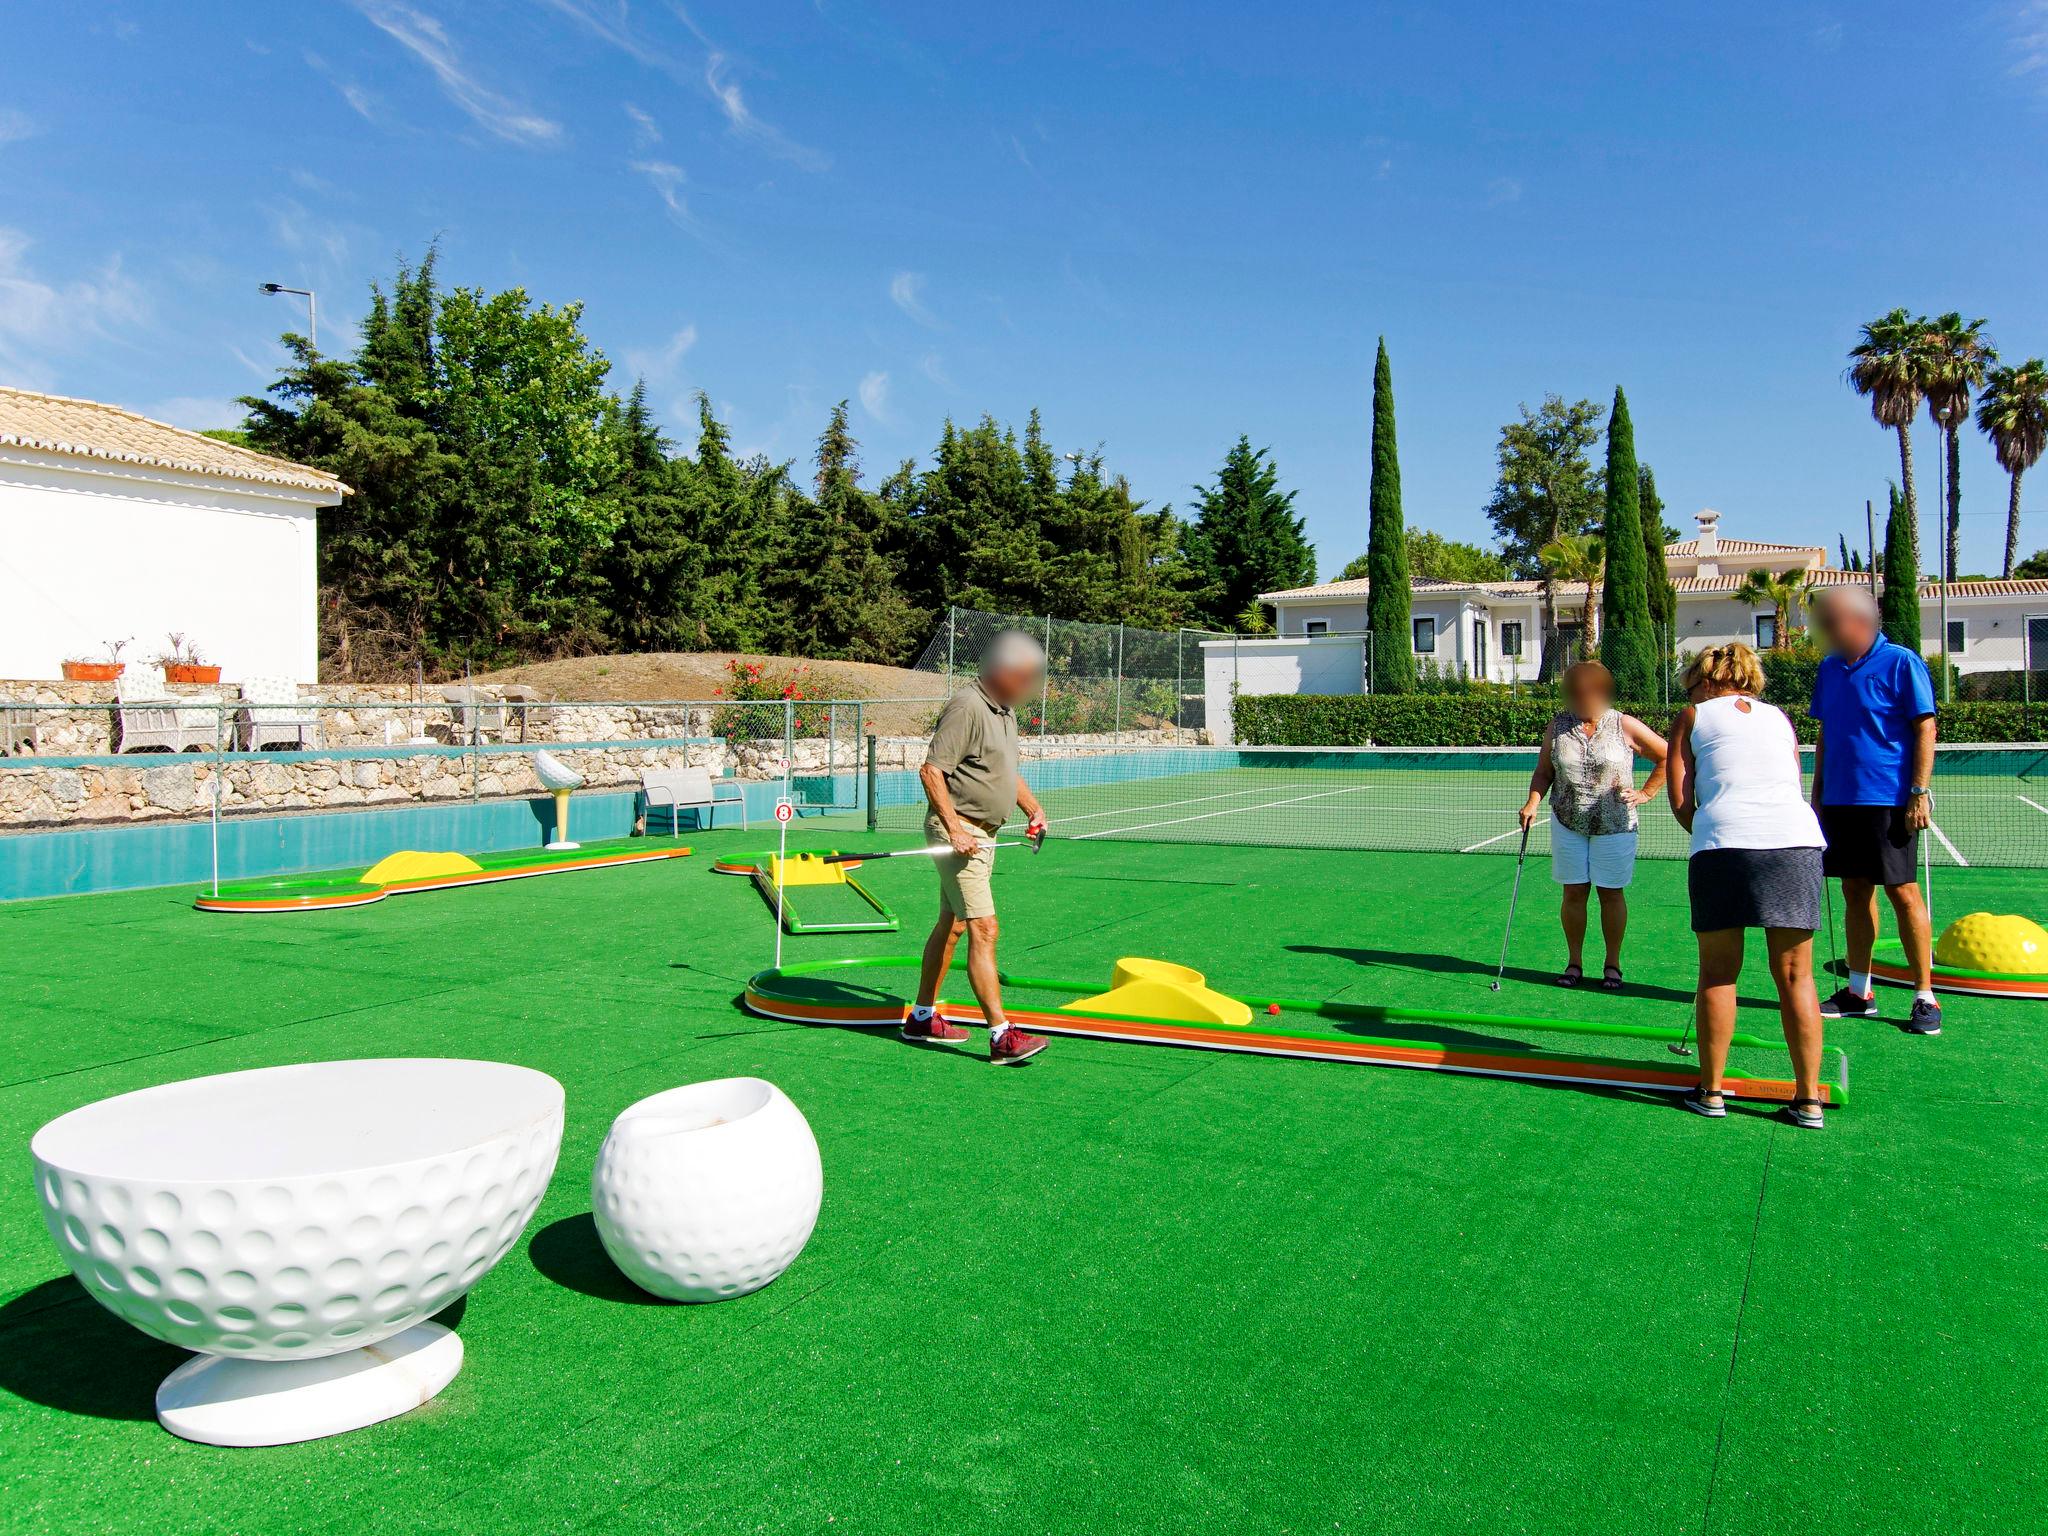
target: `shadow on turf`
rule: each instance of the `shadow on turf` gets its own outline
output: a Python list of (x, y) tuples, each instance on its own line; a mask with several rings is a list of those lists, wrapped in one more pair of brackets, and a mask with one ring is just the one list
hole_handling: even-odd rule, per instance
[(603, 1248), (592, 1213), (586, 1212), (557, 1220), (535, 1234), (529, 1244), (529, 1255), (536, 1269), (555, 1283), (601, 1300), (634, 1305), (663, 1306), (675, 1305), (642, 1290), (627, 1279)]
[[(1288, 945), (1290, 952), (1327, 955), (1360, 965), (1424, 971), (1443, 974), (1493, 977), (1497, 967), (1460, 956), (1437, 953), (1313, 945)], [(1691, 1006), (1694, 993), (1630, 980), (1618, 996)], [(1556, 985), (1557, 972), (1510, 965), (1505, 972), (1505, 979), (1563, 990)], [(1741, 998), (1738, 1007), (1776, 1011), (1776, 999)], [(1596, 973), (1577, 990), (1594, 995), (1604, 995)]]

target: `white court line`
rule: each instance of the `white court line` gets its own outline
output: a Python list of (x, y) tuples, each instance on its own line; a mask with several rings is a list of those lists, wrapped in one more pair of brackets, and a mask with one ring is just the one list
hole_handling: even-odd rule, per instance
[(1968, 867), (1968, 862), (1950, 840), (1935, 823), (1930, 820), (1929, 827), (1933, 834), (1958, 866)]
[(1071, 840), (1078, 841), (1136, 832), (1222, 816), (1268, 810), (1291, 804), (1338, 795), (1363, 792), (1370, 787), (1362, 785), (1295, 796), (1288, 799), (1262, 802), (1255, 805), (1229, 808), (1130, 827), (1111, 828), (1083, 834)]
[[(1277, 790), (1290, 790), (1303, 787), (1299, 785), (1260, 785), (1229, 792), (1121, 807), (1116, 809), (1055, 818), (1063, 826), (1076, 822), (1112, 816), (1135, 814), (1228, 798), (1238, 798), (1246, 795), (1267, 793)], [(1059, 788), (1045, 790), (1046, 797), (1056, 797), (1064, 793)], [(1106, 786), (1074, 786), (1074, 790), (1101, 788)]]
[(1521, 829), (1519, 825), (1504, 832), (1461, 849), (1461, 853), (1473, 852), (1516, 835)]
[(2048, 807), (2045, 807), (2024, 795), (2016, 795), (2019, 800), (2030, 807), (2044, 814), (2048, 814)]

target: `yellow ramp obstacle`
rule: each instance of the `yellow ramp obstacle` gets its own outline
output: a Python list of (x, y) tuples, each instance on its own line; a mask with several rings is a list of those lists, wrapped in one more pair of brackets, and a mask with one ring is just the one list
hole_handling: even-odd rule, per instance
[(2016, 975), (2039, 975), (2048, 972), (2048, 931), (2026, 917), (1979, 912), (1969, 914), (1952, 922), (1941, 934), (1933, 954), (1937, 965), (1975, 971)]
[(373, 866), (360, 877), (363, 884), (388, 885), (460, 875), (481, 873), (481, 866), (474, 860), (458, 853), (442, 852), (402, 851), (391, 854)]
[(823, 855), (800, 853), (786, 858), (772, 853), (767, 857), (767, 874), (770, 885), (786, 887), (832, 885), (843, 885), (849, 883), (844, 865), (825, 862)]
[(1242, 1027), (1250, 1023), (1253, 1015), (1248, 1005), (1207, 988), (1203, 972), (1167, 961), (1138, 957), (1125, 957), (1116, 962), (1110, 991), (1063, 1005), (1063, 1011), (1115, 1014), (1126, 1017)]

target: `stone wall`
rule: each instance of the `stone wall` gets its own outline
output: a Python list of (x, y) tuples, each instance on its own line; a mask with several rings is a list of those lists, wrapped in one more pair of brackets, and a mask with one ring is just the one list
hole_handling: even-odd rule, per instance
[[(220, 808), (224, 815), (333, 810), (379, 805), (528, 797), (544, 793), (534, 775), (530, 751), (509, 745), (474, 753), (453, 748), (385, 748), (380, 738), (370, 755), (236, 754), (220, 759)], [(211, 754), (136, 753), (112, 761), (62, 766), (25, 759), (0, 759), (0, 833), (208, 817), (214, 808), (216, 762)], [(767, 783), (785, 776), (785, 750), (781, 740), (673, 742), (641, 746), (623, 738), (598, 747), (565, 747), (557, 753), (596, 790), (636, 787), (645, 769), (692, 766), (744, 782)], [(787, 755), (791, 776), (865, 771), (851, 742), (801, 739)], [(1044, 738), (1050, 744), (1109, 751), (1197, 740), (1196, 735), (1131, 734)], [(925, 738), (876, 737), (878, 771), (913, 771), (924, 761)], [(622, 719), (613, 723), (646, 728), (646, 720)], [(600, 706), (634, 711), (638, 706)]]

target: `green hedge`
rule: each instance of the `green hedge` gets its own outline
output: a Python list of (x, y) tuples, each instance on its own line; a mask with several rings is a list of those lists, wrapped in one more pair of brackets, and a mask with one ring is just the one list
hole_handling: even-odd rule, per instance
[[(1442, 746), (1538, 746), (1558, 707), (1551, 699), (1492, 696), (1412, 695), (1241, 695), (1234, 701), (1234, 737), (1242, 745), (1435, 747)], [(1940, 739), (1951, 744), (2048, 741), (2048, 704), (1959, 702), (1939, 710)], [(1654, 703), (1621, 707), (1666, 735), (1681, 706)], [(1814, 724), (1804, 715), (1804, 697), (1787, 711), (1804, 742), (1814, 740)]]

